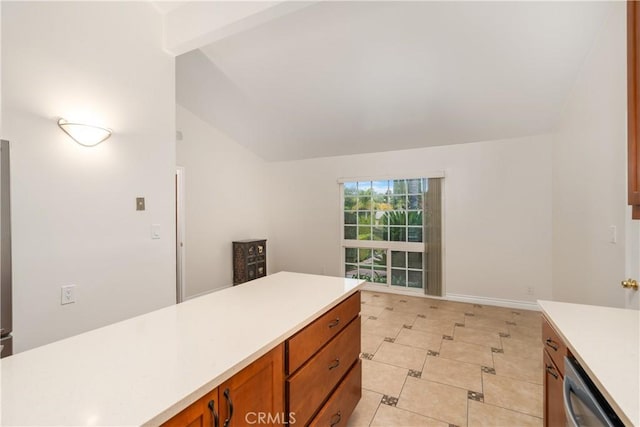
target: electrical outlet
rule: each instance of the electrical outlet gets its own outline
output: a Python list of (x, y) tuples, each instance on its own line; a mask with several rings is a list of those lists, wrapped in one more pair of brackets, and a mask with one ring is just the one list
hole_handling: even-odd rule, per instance
[(61, 305), (67, 305), (65, 304), (75, 303), (75, 285), (67, 285), (61, 287)]
[(533, 296), (534, 294), (534, 288), (530, 286), (526, 287), (526, 294), (530, 296)]

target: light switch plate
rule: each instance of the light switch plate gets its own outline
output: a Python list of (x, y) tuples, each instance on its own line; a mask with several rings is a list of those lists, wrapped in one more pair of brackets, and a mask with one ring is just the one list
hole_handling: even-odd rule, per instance
[(136, 200), (136, 210), (139, 211), (144, 211), (145, 209), (145, 198), (143, 197), (137, 197)]
[(151, 238), (154, 239), (160, 239), (161, 230), (160, 229), (160, 224), (153, 224), (151, 228)]

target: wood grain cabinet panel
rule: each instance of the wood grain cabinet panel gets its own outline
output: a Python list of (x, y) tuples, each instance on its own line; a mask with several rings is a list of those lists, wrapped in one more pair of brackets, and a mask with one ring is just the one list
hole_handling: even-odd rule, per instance
[(362, 363), (359, 359), (330, 398), (310, 424), (311, 427), (323, 427), (327, 426), (336, 427), (343, 427), (347, 425), (349, 416), (354, 410), (362, 395), (361, 385), (362, 379)]
[(264, 426), (271, 426), (282, 425), (286, 419), (284, 403), (284, 370), (283, 357), (284, 345), (280, 345), (238, 373), (218, 387), (219, 392), (220, 426), (236, 427), (254, 424)]
[(565, 343), (546, 318), (542, 317), (543, 364), (544, 386), (543, 385), (544, 399), (544, 426), (548, 427), (565, 426), (566, 422), (564, 407), (563, 392), (564, 364), (564, 360), (568, 353), (568, 349)]
[(163, 427), (219, 427), (218, 394), (218, 389), (216, 388), (202, 397), (197, 401), (163, 424)]
[(331, 339), (336, 335), (359, 314), (361, 305), (360, 292), (358, 292), (353, 295), (337, 306), (323, 315), (304, 329), (286, 341), (286, 351), (287, 355), (286, 368), (287, 374), (293, 373), (305, 362)]
[(545, 369), (544, 378), (544, 425), (548, 427), (565, 426), (567, 422), (565, 415), (563, 400), (563, 377), (546, 350), (543, 353), (543, 369)]
[(359, 317), (353, 321), (340, 333), (293, 375), (287, 381), (287, 387), (289, 399), (289, 412), (295, 414), (296, 422), (305, 425), (310, 419), (357, 360), (360, 352), (360, 339), (361, 323)]
[(271, 426), (283, 425), (287, 418), (284, 406), (284, 384), (283, 343), (260, 358), (188, 407), (168, 421), (162, 426), (169, 427), (228, 427), (252, 425)]
[(560, 374), (564, 376), (564, 358), (568, 353), (567, 346), (559, 335), (546, 319), (543, 318), (542, 331), (542, 339), (544, 348), (560, 371)]

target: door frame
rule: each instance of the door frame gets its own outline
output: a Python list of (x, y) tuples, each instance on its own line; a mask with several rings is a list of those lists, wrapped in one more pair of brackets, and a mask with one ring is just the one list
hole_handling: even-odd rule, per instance
[(176, 303), (180, 303), (185, 299), (186, 279), (186, 252), (185, 231), (186, 227), (185, 212), (185, 167), (176, 166), (175, 183), (176, 221)]
[[(640, 280), (640, 221), (632, 219), (631, 212), (632, 208), (628, 206), (628, 211), (626, 216), (625, 239), (625, 277)], [(624, 307), (631, 309), (640, 309), (640, 291), (629, 289), (623, 289), (624, 301)]]

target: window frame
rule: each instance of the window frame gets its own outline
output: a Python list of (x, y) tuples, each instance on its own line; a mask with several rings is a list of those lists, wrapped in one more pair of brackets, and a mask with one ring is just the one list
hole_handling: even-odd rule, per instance
[[(362, 240), (344, 238), (344, 229), (345, 225), (344, 218), (345, 197), (344, 192), (345, 183), (350, 182), (421, 179), (438, 178), (445, 178), (444, 171), (436, 171), (434, 172), (416, 175), (412, 174), (388, 176), (358, 177), (341, 178), (337, 180), (339, 191), (339, 222), (340, 244), (340, 269), (342, 277), (345, 277), (346, 269), (345, 248), (352, 248), (375, 249), (385, 249), (388, 251), (387, 258), (387, 284), (366, 281), (370, 285), (409, 292), (421, 293), (425, 291), (424, 277), (421, 288), (410, 287), (407, 285), (391, 285), (391, 278), (392, 271), (391, 260), (391, 251), (416, 252), (427, 253), (427, 243), (423, 242)], [(423, 275), (426, 268), (426, 261), (423, 254)], [(407, 267), (404, 271), (415, 270)]]

